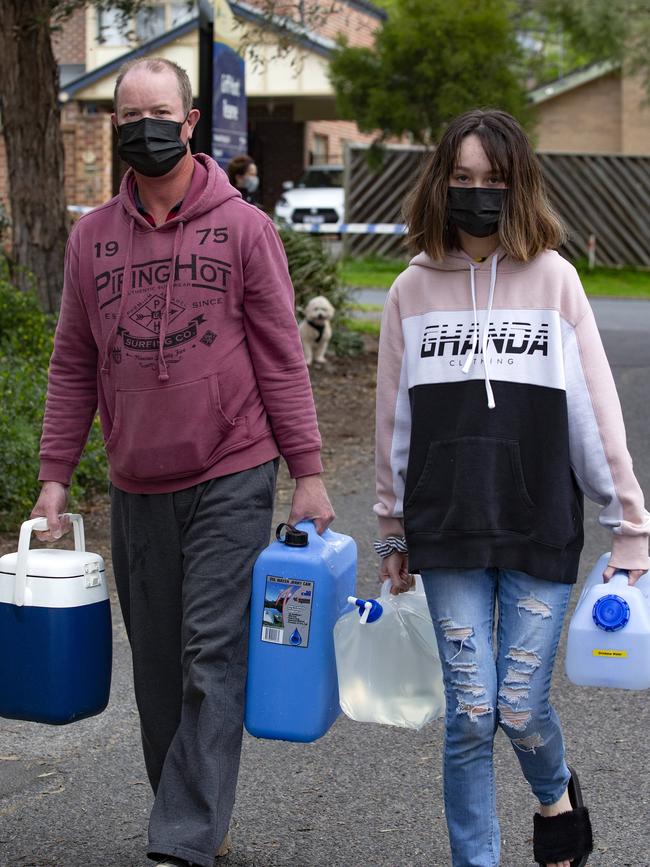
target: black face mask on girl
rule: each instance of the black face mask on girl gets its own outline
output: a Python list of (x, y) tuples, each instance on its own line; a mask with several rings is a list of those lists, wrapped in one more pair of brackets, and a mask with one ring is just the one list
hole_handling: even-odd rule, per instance
[(499, 218), (502, 210), (506, 190), (478, 187), (449, 187), (447, 198), (449, 217), (454, 225), (472, 236), (481, 238), (494, 234), (498, 231)]
[(171, 171), (183, 157), (187, 149), (187, 143), (183, 143), (179, 135), (187, 117), (181, 122), (148, 117), (144, 117), (137, 121), (119, 125), (117, 129), (118, 135), (118, 153), (121, 158), (141, 174), (151, 177), (159, 177)]

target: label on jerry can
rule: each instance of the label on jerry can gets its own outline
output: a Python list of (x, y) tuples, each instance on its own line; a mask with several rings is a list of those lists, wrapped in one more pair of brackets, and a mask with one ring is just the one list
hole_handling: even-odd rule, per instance
[(265, 590), (261, 641), (303, 648), (308, 646), (314, 587), (314, 581), (295, 579), (289, 580), (267, 574)]

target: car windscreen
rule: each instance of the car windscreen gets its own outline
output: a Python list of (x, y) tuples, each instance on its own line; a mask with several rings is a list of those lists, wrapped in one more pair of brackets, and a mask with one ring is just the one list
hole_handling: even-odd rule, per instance
[(297, 186), (301, 188), (334, 188), (343, 186), (343, 169), (328, 170), (316, 169), (308, 169), (302, 176), (299, 181)]

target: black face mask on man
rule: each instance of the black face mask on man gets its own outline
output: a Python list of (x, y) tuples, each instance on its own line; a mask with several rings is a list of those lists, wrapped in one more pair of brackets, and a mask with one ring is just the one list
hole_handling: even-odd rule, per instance
[(496, 189), (480, 187), (450, 187), (448, 189), (447, 201), (450, 220), (454, 225), (472, 236), (481, 238), (494, 234), (498, 231), (499, 219), (504, 204), (505, 189)]
[(122, 124), (117, 127), (118, 137), (118, 155), (139, 173), (149, 177), (160, 177), (173, 169), (186, 153), (187, 145), (180, 138), (181, 129), (188, 116), (181, 122), (149, 117), (144, 117), (137, 121)]

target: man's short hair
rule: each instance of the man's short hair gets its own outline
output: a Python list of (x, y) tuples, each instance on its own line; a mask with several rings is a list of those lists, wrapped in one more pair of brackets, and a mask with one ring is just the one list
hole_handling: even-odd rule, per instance
[(118, 90), (126, 74), (136, 67), (142, 66), (149, 71), (157, 73), (167, 69), (171, 70), (177, 78), (179, 90), (185, 115), (192, 109), (193, 102), (192, 89), (190, 81), (186, 71), (176, 63), (165, 58), (155, 57), (153, 58), (138, 58), (125, 63), (119, 68), (114, 90), (114, 107), (117, 112)]

